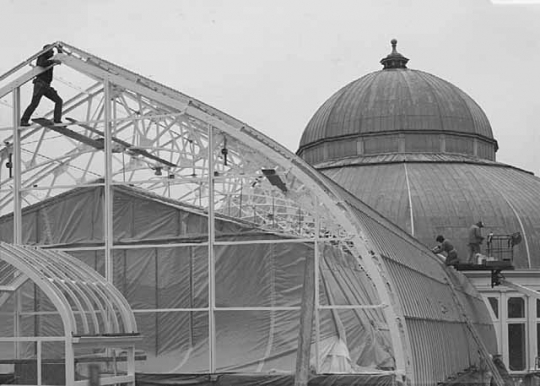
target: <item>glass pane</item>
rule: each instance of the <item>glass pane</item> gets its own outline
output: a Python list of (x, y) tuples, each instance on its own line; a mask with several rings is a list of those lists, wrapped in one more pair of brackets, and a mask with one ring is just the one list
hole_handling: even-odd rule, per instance
[(498, 302), (498, 298), (494, 297), (488, 297), (488, 300), (491, 307), (496, 318), (498, 319), (499, 317), (499, 311)]
[(508, 318), (524, 318), (525, 316), (525, 303), (523, 298), (521, 297), (512, 297), (508, 299)]
[(540, 318), (540, 300), (537, 299), (536, 302), (536, 314), (537, 318)]
[(508, 324), (508, 343), (509, 365), (510, 370), (517, 371), (524, 370), (526, 366), (526, 355), (525, 350), (526, 346), (525, 337), (525, 323), (519, 323), (517, 324)]

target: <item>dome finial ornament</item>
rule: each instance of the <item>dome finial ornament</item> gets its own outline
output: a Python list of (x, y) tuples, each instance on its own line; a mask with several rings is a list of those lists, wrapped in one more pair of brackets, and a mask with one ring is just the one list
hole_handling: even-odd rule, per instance
[(392, 51), (387, 57), (382, 59), (380, 62), (384, 67), (384, 69), (394, 69), (398, 68), (407, 69), (406, 65), (409, 59), (400, 54), (397, 50), (397, 40), (392, 38), (391, 43), (392, 47)]
[(397, 39), (393, 39), (391, 40), (392, 50), (392, 54), (398, 53), (397, 52), (396, 48), (397, 44)]

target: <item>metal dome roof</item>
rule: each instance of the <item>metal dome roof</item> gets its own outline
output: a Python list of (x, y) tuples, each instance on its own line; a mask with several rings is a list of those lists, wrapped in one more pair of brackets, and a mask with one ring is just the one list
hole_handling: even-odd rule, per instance
[(459, 255), (467, 256), (467, 229), (480, 218), (486, 224), (484, 233), (507, 234), (520, 232), (524, 239), (514, 250), (514, 263), (516, 267), (526, 269), (540, 267), (540, 256), (536, 252), (540, 247), (540, 239), (538, 193), (540, 189), (540, 178), (511, 166), (500, 163), (481, 160), (474, 161), (463, 156), (415, 154), (401, 154), (384, 156), (362, 157), (317, 165), (318, 169), (349, 192), (363, 201), (427, 245), (435, 244), (435, 235), (441, 234), (453, 241)]
[[(307, 125), (300, 142), (299, 151), (300, 156), (306, 150), (322, 146), (326, 143), (334, 143), (337, 139), (345, 137), (350, 142), (352, 138), (367, 137), (384, 137), (388, 142), (389, 134), (430, 134), (434, 135), (449, 134), (472, 141), (476, 138), (497, 148), (488, 118), (477, 103), (458, 87), (434, 75), (422, 71), (405, 68), (408, 59), (396, 52), (394, 44), (394, 51), (380, 62), (386, 67), (380, 71), (368, 74), (350, 83), (331, 96), (318, 110)], [(375, 153), (399, 152), (397, 146), (394, 151), (385, 148)], [(450, 152), (471, 154), (457, 149)], [(327, 156), (323, 159), (335, 159), (340, 157)], [(419, 151), (435, 151), (430, 147)], [(495, 157), (481, 157), (490, 159)], [(319, 157), (318, 161), (324, 160)]]

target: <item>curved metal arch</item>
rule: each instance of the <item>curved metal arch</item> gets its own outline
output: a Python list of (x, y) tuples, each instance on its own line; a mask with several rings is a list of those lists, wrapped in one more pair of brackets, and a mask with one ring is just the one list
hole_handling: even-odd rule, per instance
[[(105, 327), (107, 333), (116, 333), (120, 332), (120, 326), (117, 319), (114, 307), (111, 303), (107, 293), (98, 289), (91, 287), (86, 287), (89, 294), (96, 303), (99, 309), (101, 318)], [(87, 278), (87, 274), (81, 274), (78, 270), (73, 269), (73, 265), (69, 264), (64, 264), (60, 258), (57, 263), (57, 264), (81, 281), (79, 284), (84, 283)], [(112, 327), (107, 321), (107, 320), (112, 321)]]
[[(83, 283), (89, 286), (89, 285), (98, 286), (113, 299), (117, 307), (121, 312), (121, 316), (126, 328), (124, 332), (127, 333), (136, 333), (138, 330), (136, 320), (129, 304), (126, 299), (116, 287), (107, 281), (93, 269), (84, 272), (86, 273), (87, 281)], [(63, 256), (65, 260), (74, 264), (80, 264), (79, 260), (65, 252), (56, 251), (55, 254)], [(88, 281), (92, 278), (92, 282)]]
[(33, 265), (25, 262), (19, 257), (25, 255), (26, 252), (23, 248), (12, 245), (6, 243), (0, 242), (0, 258), (15, 267), (36, 284), (49, 298), (59, 312), (64, 326), (64, 336), (72, 336), (76, 323), (67, 299), (58, 288), (54, 285)]
[[(83, 320), (89, 312), (92, 320), (98, 323), (97, 313), (106, 325), (112, 322), (112, 328), (108, 328), (107, 332), (115, 334), (128, 333), (137, 333), (135, 318), (128, 304), (119, 291), (90, 268), (66, 253), (25, 246), (17, 246), (0, 242), (0, 258), (17, 269), (35, 283), (49, 298), (59, 312), (64, 325), (64, 335), (70, 336), (79, 334), (75, 317), (75, 313), (81, 313)], [(85, 309), (81, 303), (90, 304), (88, 296), (94, 300), (98, 309)], [(99, 333), (99, 324), (96, 324), (97, 331), (91, 331), (85, 327), (85, 333)], [(71, 298), (76, 307), (75, 310), (68, 299)], [(116, 311), (121, 316), (119, 321)], [(100, 304), (108, 305), (104, 308)]]
[[(28, 255), (24, 257), (27, 263), (39, 267), (39, 271), (46, 274), (49, 281), (56, 285), (59, 289), (63, 291), (68, 304), (72, 301), (76, 307), (76, 312), (81, 314), (84, 332), (89, 333), (89, 327), (86, 318), (85, 311), (82, 305), (80, 297), (83, 297), (79, 290), (70, 283), (71, 278), (67, 277), (61, 269), (58, 269), (57, 265), (53, 262), (49, 261), (41, 254), (35, 250), (23, 247)], [(75, 322), (74, 326), (75, 334), (79, 333), (77, 324)], [(76, 321), (75, 316), (74, 319)]]
[[(87, 292), (90, 297), (94, 300), (100, 311), (101, 319), (106, 329), (106, 333), (121, 333), (120, 326), (116, 317), (114, 306), (110, 301), (109, 294), (105, 291), (101, 291), (93, 286), (86, 286), (86, 280), (88, 280), (88, 272), (84, 272), (84, 274), (74, 267), (77, 262), (72, 260), (73, 265), (66, 261), (65, 256), (60, 257), (58, 252), (44, 251), (45, 255), (50, 255), (56, 257), (55, 265), (61, 270), (65, 270), (70, 275), (79, 280), (78, 285), (83, 291)], [(99, 331), (99, 322), (96, 325), (97, 334)], [(107, 321), (107, 320), (112, 321), (113, 325), (111, 327)]]
[[(36, 264), (36, 260), (40, 261), (42, 257), (45, 257), (44, 262), (39, 264), (43, 269), (50, 273), (49, 266), (53, 268), (55, 273), (60, 277), (59, 285), (66, 290), (79, 310), (81, 317), (85, 334), (90, 334), (90, 330), (86, 313), (81, 301), (85, 303), (89, 311), (92, 309), (92, 304), (86, 295), (77, 286), (70, 283), (71, 278), (61, 269), (58, 269), (57, 264), (46, 256), (41, 250), (39, 254), (36, 250), (25, 248), (29, 252), (37, 258), (31, 263)], [(95, 313), (91, 313), (95, 324), (97, 324), (97, 319)]]

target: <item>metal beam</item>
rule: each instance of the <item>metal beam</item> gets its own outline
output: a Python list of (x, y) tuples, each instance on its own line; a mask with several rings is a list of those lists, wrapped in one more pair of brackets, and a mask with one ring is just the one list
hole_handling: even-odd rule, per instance
[(21, 86), (28, 82), (38, 75), (48, 70), (54, 66), (50, 66), (46, 67), (35, 67), (31, 70), (24, 74), (19, 77), (0, 89), (0, 99), (6, 95)]
[(295, 386), (307, 386), (309, 375), (309, 368), (311, 353), (311, 338), (313, 327), (313, 323), (315, 307), (315, 260), (314, 256), (306, 255), (305, 260), (304, 277), (302, 297), (302, 302), (300, 316), (300, 323), (298, 339), (298, 344), (295, 375)]
[(208, 148), (208, 185), (209, 189), (208, 206), (208, 265), (209, 283), (208, 287), (209, 295), (209, 355), (210, 372), (215, 374), (217, 365), (216, 362), (216, 338), (215, 315), (215, 256), (214, 244), (215, 240), (215, 227), (214, 204), (214, 173), (213, 150), (213, 132), (214, 128), (208, 124), (208, 137), (209, 141)]
[(108, 282), (113, 283), (113, 263), (112, 259), (113, 231), (113, 202), (112, 179), (113, 175), (112, 170), (112, 129), (111, 100), (110, 83), (108, 79), (104, 80), (104, 101), (105, 123), (104, 135), (105, 153), (104, 200), (103, 208), (104, 212), (103, 218), (104, 222), (105, 252), (105, 276)]
[(500, 279), (500, 284), (513, 289), (517, 291), (530, 297), (536, 298), (536, 299), (540, 300), (540, 292), (535, 291), (529, 288), (509, 281), (505, 279)]
[(20, 114), (20, 90), (17, 86), (13, 91), (13, 167), (14, 207), (13, 211), (14, 215), (14, 222), (13, 220), (14, 229), (13, 240), (14, 244), (22, 244), (22, 216), (21, 193), (21, 179), (22, 173), (21, 150), (21, 136), (19, 128)]

